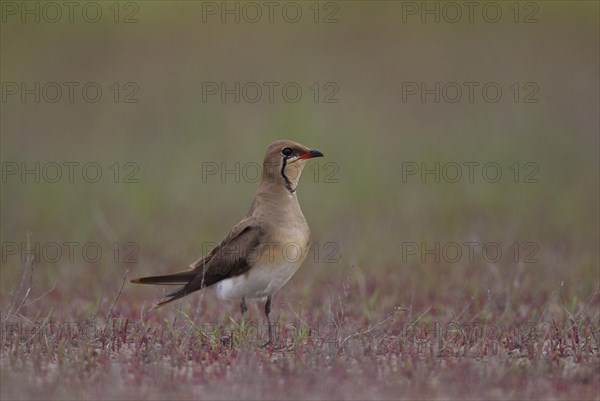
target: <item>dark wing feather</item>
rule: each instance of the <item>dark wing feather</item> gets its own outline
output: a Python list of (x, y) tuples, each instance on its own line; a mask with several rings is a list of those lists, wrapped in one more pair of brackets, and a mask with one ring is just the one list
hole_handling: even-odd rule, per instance
[(169, 298), (159, 303), (157, 307), (168, 303), (183, 297), (189, 294), (214, 284), (226, 278), (243, 274), (251, 268), (248, 259), (259, 245), (264, 234), (261, 228), (255, 222), (253, 218), (246, 218), (233, 228), (233, 230), (207, 255), (199, 259), (190, 266), (194, 269), (189, 271), (191, 278), (184, 286), (168, 294)]

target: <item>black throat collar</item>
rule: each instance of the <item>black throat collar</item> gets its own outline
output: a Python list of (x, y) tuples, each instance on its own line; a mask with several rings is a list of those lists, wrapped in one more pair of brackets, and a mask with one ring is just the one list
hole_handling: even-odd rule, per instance
[(286, 188), (287, 188), (290, 193), (290, 194), (294, 194), (296, 190), (297, 189), (293, 188), (292, 183), (287, 176), (285, 170), (287, 163), (288, 157), (284, 157), (281, 170), (281, 174), (284, 179)]

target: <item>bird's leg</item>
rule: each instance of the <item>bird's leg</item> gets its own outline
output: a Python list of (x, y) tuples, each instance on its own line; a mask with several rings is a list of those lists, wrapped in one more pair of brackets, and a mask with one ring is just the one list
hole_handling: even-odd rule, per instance
[(245, 322), (245, 316), (247, 312), (248, 309), (246, 304), (245, 297), (242, 297), (241, 303), (240, 306), (242, 318), (242, 322)]
[(265, 306), (265, 313), (268, 326), (268, 336), (269, 340), (268, 341), (265, 345), (272, 344), (272, 328), (270, 319), (271, 305), (271, 296), (268, 296), (267, 299)]

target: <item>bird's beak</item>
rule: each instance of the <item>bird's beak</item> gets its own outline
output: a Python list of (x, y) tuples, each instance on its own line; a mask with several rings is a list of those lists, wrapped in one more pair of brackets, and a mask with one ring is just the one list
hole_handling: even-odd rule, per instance
[(311, 151), (302, 154), (297, 157), (300, 159), (308, 159), (318, 157), (324, 157), (323, 153), (317, 150), (309, 150)]

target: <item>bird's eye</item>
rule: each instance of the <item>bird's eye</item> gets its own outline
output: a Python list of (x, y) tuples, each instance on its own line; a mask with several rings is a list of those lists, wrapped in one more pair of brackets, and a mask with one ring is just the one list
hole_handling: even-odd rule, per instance
[(287, 147), (283, 149), (281, 153), (285, 156), (287, 157), (291, 156), (293, 151), (292, 150), (291, 148)]

